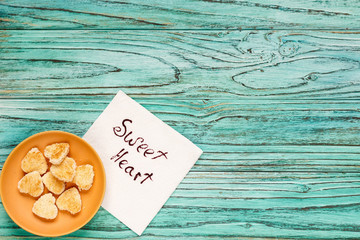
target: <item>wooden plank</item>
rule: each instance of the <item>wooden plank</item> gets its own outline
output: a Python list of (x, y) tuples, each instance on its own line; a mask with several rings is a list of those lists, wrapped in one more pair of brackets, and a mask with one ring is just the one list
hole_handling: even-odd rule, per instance
[[(274, 237), (283, 238), (356, 239), (360, 237), (360, 222), (358, 215), (360, 192), (359, 173), (253, 173), (249, 172), (233, 173), (190, 173), (180, 185), (143, 234), (143, 238), (153, 237), (168, 238), (183, 237), (188, 236), (202, 238), (206, 232), (206, 237), (218, 238), (243, 236), (259, 238)], [(67, 237), (102, 238), (113, 238), (122, 239), (134, 237), (136, 235), (102, 208), (91, 221), (82, 229), (71, 234)], [(0, 207), (0, 235), (26, 237), (30, 235), (16, 226), (5, 213), (1, 204)]]
[(360, 32), (350, 31), (299, 31), (293, 30), (273, 31), (57, 31), (2, 31), (0, 35), (0, 79), (0, 96), (5, 97), (56, 96), (77, 97), (107, 95), (112, 96), (121, 88), (133, 97), (163, 98), (186, 98), (207, 99), (211, 98), (232, 99), (236, 98), (269, 99), (285, 98), (290, 99), (359, 98), (360, 94)]
[[(150, 2), (109, 0), (95, 1), (5, 1), (0, 2), (0, 29), (109, 29), (105, 31), (28, 31), (8, 30), (0, 32), (0, 169), (8, 153), (23, 139), (37, 132), (52, 129), (69, 131), (81, 136), (106, 106), (115, 93), (121, 89), (203, 149), (204, 154), (174, 193), (143, 235), (144, 239), (240, 239), (284, 239), (289, 238), (360, 239), (359, 205), (360, 197), (359, 144), (359, 92), (360, 60), (359, 15), (360, 4), (357, 0), (332, 2), (315, 0), (277, 1), (273, 0), (229, 1), (180, 1), (171, 3), (155, 0)], [(91, 238), (130, 239), (137, 236), (102, 208), (90, 223), (65, 239), (87, 239)], [(5, 239), (39, 239), (14, 225), (0, 203), (0, 236)], [(138, 29), (164, 29), (160, 31), (142, 31)], [(119, 31), (115, 29), (135, 29), (138, 31)], [(228, 30), (241, 29), (266, 29), (264, 30)]]
[[(359, 130), (360, 121), (359, 100), (247, 100), (209, 100), (205, 101), (190, 99), (158, 99), (136, 98), (137, 101), (154, 114), (202, 148), (205, 152), (191, 171), (204, 172), (271, 171), (278, 172), (282, 171), (359, 172), (360, 141)], [(109, 97), (99, 96), (95, 99), (91, 97), (78, 99), (49, 98), (45, 99), (0, 99), (0, 155), (2, 162), (10, 152), (22, 139), (41, 131), (57, 129), (72, 132), (81, 137), (100, 114), (110, 101)]]
[(292, 1), (280, 0), (254, 0), (246, 1), (230, 0), (226, 1), (216, 0), (206, 0), (200, 1), (186, 0), (169, 2), (162, 0), (143, 1), (137, 0), (90, 0), (82, 1), (60, 0), (40, 0), (36, 1), (26, 0), (5, 0), (0, 3), (1, 21), (2, 28), (13, 29), (130, 29), (254, 29), (360, 29), (359, 21), (360, 5), (359, 1), (355, 0), (322, 1), (318, 0), (296, 0)]

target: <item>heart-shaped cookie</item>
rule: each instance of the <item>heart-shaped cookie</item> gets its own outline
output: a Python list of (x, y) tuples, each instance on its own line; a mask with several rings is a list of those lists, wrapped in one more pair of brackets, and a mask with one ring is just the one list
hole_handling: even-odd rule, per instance
[(32, 210), (33, 213), (38, 216), (42, 218), (49, 219), (55, 219), (58, 213), (58, 210), (55, 204), (55, 198), (51, 193), (47, 193), (39, 198), (34, 204)]
[(35, 171), (25, 175), (18, 183), (18, 188), (21, 193), (26, 193), (34, 197), (36, 197), (40, 196), (43, 192), (44, 188), (43, 184), (42, 179), (39, 172)]
[(93, 184), (94, 174), (93, 166), (88, 164), (84, 165), (82, 165), (77, 167), (76, 169), (76, 173), (74, 178), (74, 182), (78, 187), (80, 191), (83, 190), (89, 190)]
[(42, 178), (44, 184), (49, 191), (53, 193), (58, 195), (62, 193), (65, 189), (65, 184), (64, 182), (59, 180), (53, 176), (51, 172), (47, 172)]
[(60, 164), (65, 158), (69, 152), (69, 147), (70, 147), (68, 143), (54, 143), (56, 144), (52, 144), (45, 147), (44, 152), (45, 157), (47, 157), (52, 164)]
[(74, 159), (67, 157), (58, 165), (53, 165), (50, 167), (50, 171), (53, 175), (53, 176), (62, 181), (69, 182), (71, 182), (73, 179), (75, 175), (76, 169), (76, 163)]
[(76, 214), (76, 213), (80, 212), (82, 203), (81, 200), (81, 198), (78, 190), (74, 187), (72, 187), (61, 194), (58, 198), (56, 202), (56, 204), (60, 210), (64, 210), (68, 211), (72, 214)]
[(45, 158), (38, 148), (34, 147), (28, 152), (22, 160), (21, 163), (21, 169), (26, 173), (37, 171), (41, 174), (44, 174), (47, 170), (48, 166)]

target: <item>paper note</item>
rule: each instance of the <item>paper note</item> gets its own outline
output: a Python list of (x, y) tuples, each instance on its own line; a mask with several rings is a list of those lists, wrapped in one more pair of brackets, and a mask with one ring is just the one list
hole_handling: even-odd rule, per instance
[(140, 236), (197, 160), (202, 155), (202, 150), (151, 113), (124, 93), (120, 91), (90, 128), (83, 138), (96, 150), (103, 162), (106, 174), (106, 188), (104, 200), (102, 206), (113, 215)]

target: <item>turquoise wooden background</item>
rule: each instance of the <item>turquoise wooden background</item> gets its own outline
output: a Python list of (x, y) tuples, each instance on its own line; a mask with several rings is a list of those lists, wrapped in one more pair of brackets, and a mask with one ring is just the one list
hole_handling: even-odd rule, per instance
[[(325, 1), (321, 0), (236, 0), (170, 1), (84, 0), (80, 1), (62, 0), (1, 0), (0, 8), (0, 167), (14, 147), (25, 138), (37, 132), (54, 129), (64, 130), (82, 136), (120, 88), (161, 119), (205, 150), (203, 155), (149, 226), (141, 238), (148, 239), (204, 239), (270, 239), (275, 238), (360, 239), (360, 0)], [(136, 238), (135, 234), (101, 208), (96, 216), (83, 228), (63, 238), (83, 238)], [(0, 235), (2, 239), (24, 238), (38, 238), (15, 226), (0, 204)]]

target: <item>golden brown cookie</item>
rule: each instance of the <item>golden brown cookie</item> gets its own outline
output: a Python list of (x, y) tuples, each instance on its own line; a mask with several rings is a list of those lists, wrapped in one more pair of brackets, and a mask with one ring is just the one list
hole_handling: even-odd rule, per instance
[(74, 182), (78, 187), (80, 191), (83, 190), (89, 190), (93, 184), (94, 174), (93, 166), (88, 164), (84, 165), (82, 165), (77, 167), (76, 172), (74, 179)]
[(57, 165), (61, 163), (65, 158), (69, 152), (70, 147), (68, 143), (54, 143), (56, 144), (52, 144), (45, 147), (44, 152), (45, 157), (47, 157), (52, 164), (56, 164)]
[(60, 210), (64, 210), (68, 211), (72, 214), (76, 214), (76, 213), (80, 212), (82, 203), (81, 200), (81, 198), (78, 190), (74, 187), (72, 187), (61, 194), (58, 198), (56, 202), (56, 204)]
[(21, 193), (26, 193), (34, 197), (36, 197), (40, 196), (43, 192), (44, 188), (43, 184), (42, 179), (39, 172), (35, 171), (32, 172), (27, 174), (18, 182), (18, 188)]
[(72, 181), (75, 175), (76, 169), (76, 163), (74, 159), (67, 157), (58, 165), (53, 165), (50, 167), (50, 171), (53, 175), (55, 177), (61, 181), (70, 182)]
[(58, 210), (55, 204), (55, 198), (51, 193), (47, 193), (39, 198), (34, 204), (32, 210), (33, 213), (38, 216), (42, 218), (49, 219), (55, 219), (58, 214)]
[(44, 184), (49, 191), (57, 195), (61, 194), (65, 189), (65, 182), (59, 180), (53, 176), (51, 172), (47, 172), (42, 178)]
[(21, 168), (25, 173), (29, 173), (34, 171), (38, 171), (41, 175), (45, 173), (47, 170), (48, 166), (45, 158), (38, 148), (34, 147), (28, 152), (22, 160), (21, 163)]

